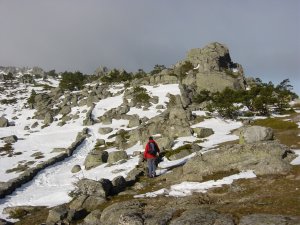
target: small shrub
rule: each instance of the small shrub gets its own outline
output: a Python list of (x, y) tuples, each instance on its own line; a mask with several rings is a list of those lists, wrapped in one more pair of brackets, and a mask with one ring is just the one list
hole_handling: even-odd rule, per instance
[(156, 64), (153, 69), (150, 73), (152, 75), (158, 74), (159, 73), (163, 70), (167, 68), (163, 65)]
[(147, 90), (145, 88), (141, 87), (134, 87), (134, 91), (133, 100), (134, 101), (138, 103), (142, 103), (145, 104), (149, 103), (149, 101), (151, 97), (147, 94)]
[(200, 93), (193, 97), (193, 100), (194, 102), (199, 104), (204, 102), (206, 101), (210, 101), (212, 99), (211, 94), (211, 92), (207, 90), (201, 90)]
[(133, 75), (131, 73), (127, 73), (125, 70), (120, 72), (120, 71), (116, 69), (112, 69), (107, 75), (103, 76), (100, 78), (101, 82), (106, 83), (119, 83), (132, 80), (133, 79)]
[(59, 87), (63, 90), (68, 90), (72, 91), (76, 90), (80, 90), (84, 87), (86, 76), (85, 76), (80, 72), (78, 71), (74, 73), (65, 71), (67, 72), (62, 73), (62, 78), (59, 84)]
[(31, 94), (27, 101), (28, 104), (34, 104), (35, 102), (35, 96), (37, 95), (34, 89), (33, 91), (32, 89)]

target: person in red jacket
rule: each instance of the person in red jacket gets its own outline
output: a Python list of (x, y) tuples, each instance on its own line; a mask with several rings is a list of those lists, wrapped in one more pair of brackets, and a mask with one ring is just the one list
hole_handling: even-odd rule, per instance
[(148, 176), (152, 178), (156, 176), (155, 169), (156, 171), (156, 160), (159, 155), (160, 151), (160, 150), (156, 142), (154, 141), (152, 135), (151, 137), (150, 135), (149, 140), (145, 147), (144, 155), (144, 159), (148, 160), (147, 161), (148, 171)]

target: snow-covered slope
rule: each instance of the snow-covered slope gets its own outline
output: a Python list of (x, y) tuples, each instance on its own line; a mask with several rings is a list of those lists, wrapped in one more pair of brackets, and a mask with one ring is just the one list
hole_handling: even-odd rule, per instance
[[(36, 128), (24, 130), (24, 126), (30, 126), (37, 121), (33, 117), (35, 110), (23, 107), (33, 89), (37, 92), (42, 92), (43, 89), (30, 84), (23, 84), (19, 83), (10, 89), (8, 88), (1, 92), (1, 99), (8, 98), (5, 96), (13, 96), (16, 100), (15, 104), (0, 105), (0, 116), (4, 116), (10, 121), (14, 121), (14, 126), (10, 126), (5, 128), (0, 128), (0, 138), (15, 134), (20, 139), (12, 145), (14, 153), (20, 153), (11, 155), (1, 152), (0, 165), (0, 182), (5, 182), (18, 176), (21, 171), (14, 170), (22, 165), (28, 168), (34, 167), (39, 163), (47, 160), (55, 156), (60, 153), (52, 150), (59, 148), (67, 148), (76, 139), (77, 133), (84, 128), (83, 123), (86, 113), (89, 109), (86, 105), (73, 107), (71, 112), (78, 112), (78, 118), (67, 121), (64, 126), (59, 126), (60, 116), (54, 117), (54, 122), (49, 126), (43, 127), (41, 122)], [(140, 142), (125, 150), (130, 157), (124, 164), (115, 164), (108, 167), (106, 163), (93, 169), (87, 170), (83, 169), (78, 173), (72, 173), (71, 170), (74, 165), (79, 165), (84, 168), (84, 161), (87, 155), (95, 146), (99, 138), (108, 141), (109, 136), (121, 129), (129, 130), (135, 128), (128, 128), (128, 120), (117, 120), (113, 119), (109, 127), (113, 128), (112, 132), (102, 135), (98, 132), (99, 128), (108, 127), (99, 122), (93, 125), (87, 126), (89, 136), (76, 150), (73, 155), (63, 161), (49, 167), (40, 172), (33, 180), (19, 188), (12, 194), (0, 200), (0, 213), (5, 207), (22, 205), (45, 206), (52, 206), (67, 202), (71, 199), (68, 193), (74, 189), (74, 183), (82, 178), (87, 178), (97, 180), (104, 178), (112, 179), (117, 176), (126, 176), (130, 170), (134, 168), (138, 162), (138, 156), (132, 154), (137, 151), (143, 151), (144, 147)], [(152, 118), (161, 113), (165, 109), (157, 110), (157, 105), (162, 105), (164, 109), (169, 100), (168, 94), (178, 95), (180, 92), (178, 84), (167, 84), (169, 85), (147, 86), (143, 86), (147, 91), (150, 96), (157, 96), (159, 101), (155, 104), (152, 103), (148, 109), (144, 109), (132, 107), (127, 114), (130, 115), (136, 114), (141, 118), (145, 117)], [(240, 127), (241, 123), (230, 121), (224, 121), (220, 119), (208, 119), (192, 127), (206, 127), (214, 129), (215, 134), (205, 140), (201, 145), (205, 147), (205, 150), (222, 142), (237, 139), (237, 136), (230, 135), (230, 130)], [(114, 96), (99, 100), (96, 104), (92, 112), (92, 118), (98, 118), (111, 109), (117, 108), (122, 104), (125, 90), (124, 85), (115, 85), (108, 89)], [(164, 173), (164, 169), (177, 163), (182, 163), (192, 156), (192, 155), (177, 161), (169, 161), (166, 159), (159, 165), (161, 169), (158, 173)], [(179, 147), (187, 142), (191, 142), (198, 139), (193, 136), (188, 137), (179, 137), (175, 142), (175, 147)], [(47, 81), (39, 80), (39, 83), (51, 84), (51, 86), (58, 86), (58, 81), (54, 79)], [(205, 112), (198, 111), (193, 114), (200, 115), (205, 115)], [(106, 150), (109, 152), (119, 150), (115, 147)], [(1, 140), (0, 147), (4, 147), (5, 143)], [(7, 215), (0, 214), (1, 218)], [(34, 154), (38, 152), (40, 157)]]

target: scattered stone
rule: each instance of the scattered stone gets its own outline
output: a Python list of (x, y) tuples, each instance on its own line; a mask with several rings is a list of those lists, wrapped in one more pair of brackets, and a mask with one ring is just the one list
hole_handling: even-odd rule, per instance
[(85, 209), (90, 212), (98, 208), (107, 201), (105, 197), (97, 196), (89, 196), (84, 202), (82, 206)]
[(47, 125), (51, 124), (53, 121), (53, 115), (52, 117), (51, 113), (47, 112), (49, 113), (46, 113), (44, 120), (44, 124)]
[(71, 111), (71, 107), (69, 106), (65, 106), (60, 110), (59, 114), (66, 115), (70, 113)]
[(95, 196), (102, 197), (106, 197), (111, 193), (112, 185), (111, 181), (110, 181), (107, 179), (101, 179), (100, 181), (96, 181), (88, 179), (83, 179), (79, 181), (76, 184), (77, 189), (74, 191), (79, 195)]
[(106, 142), (105, 139), (98, 139), (97, 141), (97, 145), (102, 146), (103, 144), (104, 146)]
[(64, 219), (67, 218), (68, 212), (67, 206), (65, 205), (60, 205), (55, 207), (50, 210), (49, 211), (49, 212), (46, 223), (55, 223), (59, 222)]
[(247, 143), (252, 143), (256, 142), (263, 141), (273, 140), (274, 134), (273, 129), (271, 128), (259, 126), (250, 126), (250, 127), (243, 128), (240, 134), (240, 144)]
[(157, 104), (156, 109), (164, 109), (166, 108), (162, 105), (158, 105)]
[(35, 128), (40, 125), (39, 124), (37, 121), (33, 123), (31, 127), (31, 128)]
[(105, 117), (101, 119), (102, 124), (104, 125), (108, 125), (112, 124), (112, 118), (108, 117)]
[(77, 173), (81, 171), (81, 166), (79, 165), (74, 165), (71, 171), (73, 173)]
[(5, 137), (4, 136), (3, 141), (6, 143), (14, 143), (18, 141), (18, 137), (16, 135), (13, 135)]
[(196, 133), (197, 137), (200, 138), (205, 138), (213, 134), (214, 134), (214, 133), (213, 129), (209, 128), (205, 128), (197, 127), (198, 128), (193, 128), (194, 133)]
[(127, 155), (126, 151), (113, 151), (115, 152), (111, 152), (109, 153), (107, 162), (110, 164), (116, 163), (117, 162), (121, 160), (128, 159), (128, 155)]
[(132, 116), (129, 120), (128, 128), (136, 127), (140, 125), (141, 123), (140, 118), (136, 115), (134, 116)]
[(102, 211), (98, 209), (97, 209), (93, 211), (84, 218), (84, 224), (91, 225), (98, 225), (101, 217)]
[(8, 119), (7, 119), (4, 117), (0, 117), (0, 127), (8, 127), (9, 123)]
[(108, 160), (108, 153), (105, 151), (92, 151), (92, 152), (88, 154), (84, 162), (85, 169), (89, 170), (90, 169), (94, 168), (102, 164), (107, 162)]
[(103, 135), (107, 134), (113, 131), (114, 130), (110, 127), (102, 127), (104, 128), (99, 128), (99, 133)]

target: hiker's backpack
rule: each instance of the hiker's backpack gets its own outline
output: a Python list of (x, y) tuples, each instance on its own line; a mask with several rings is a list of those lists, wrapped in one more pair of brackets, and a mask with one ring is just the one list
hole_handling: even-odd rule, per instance
[(156, 148), (158, 148), (156, 144), (152, 142), (150, 142), (148, 143), (149, 147), (148, 153), (154, 156), (156, 156), (158, 152), (158, 149)]

